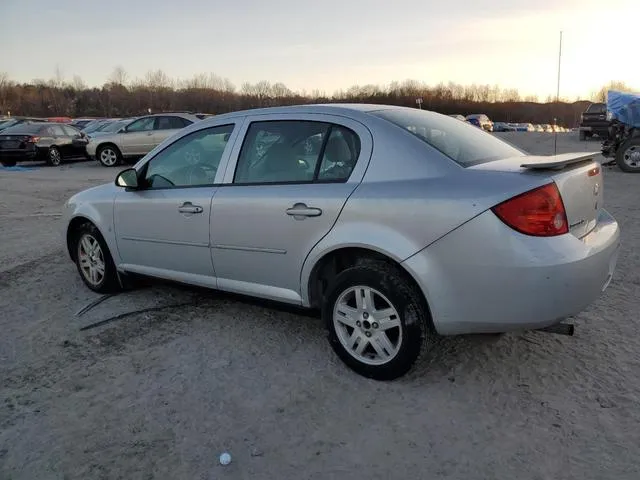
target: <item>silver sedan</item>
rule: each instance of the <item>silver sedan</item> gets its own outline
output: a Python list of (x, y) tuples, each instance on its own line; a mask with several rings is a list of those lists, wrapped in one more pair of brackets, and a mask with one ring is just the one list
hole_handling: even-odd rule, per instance
[(617, 222), (603, 207), (603, 175), (594, 154), (565, 154), (552, 157), (530, 156), (487, 133), (457, 119), (424, 110), (378, 105), (312, 105), (234, 112), (199, 121), (162, 142), (133, 167), (119, 172), (115, 182), (86, 190), (71, 197), (65, 205), (64, 241), (84, 283), (95, 292), (109, 292), (129, 286), (135, 276), (154, 277), (320, 309), (335, 353), (352, 369), (367, 377), (388, 381), (408, 372), (430, 336), (549, 328), (589, 306), (608, 285), (615, 268), (620, 236)]

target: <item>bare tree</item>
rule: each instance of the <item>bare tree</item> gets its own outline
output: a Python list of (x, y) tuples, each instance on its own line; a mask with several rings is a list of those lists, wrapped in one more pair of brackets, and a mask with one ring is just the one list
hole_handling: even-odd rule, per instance
[(119, 65), (114, 68), (109, 78), (109, 82), (118, 85), (125, 85), (128, 77), (127, 73), (123, 67)]
[(72, 87), (73, 85), (74, 90), (78, 91), (86, 90), (87, 86), (79, 75), (74, 75), (72, 82)]
[(610, 83), (602, 87), (596, 92), (592, 93), (592, 100), (595, 102), (600, 102), (605, 103), (607, 100), (607, 94), (609, 90), (613, 90), (625, 92), (632, 92), (637, 91), (622, 81), (611, 81)]

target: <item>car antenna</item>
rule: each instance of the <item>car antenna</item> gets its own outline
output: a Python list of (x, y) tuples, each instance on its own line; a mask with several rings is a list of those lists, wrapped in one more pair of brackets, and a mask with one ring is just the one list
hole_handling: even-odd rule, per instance
[[(563, 32), (560, 30), (559, 52), (558, 59), (558, 74), (557, 81), (556, 104), (556, 110), (558, 107), (559, 102), (560, 82), (561, 65), (562, 45), (562, 40)], [(553, 119), (556, 127), (554, 134), (554, 156), (557, 155), (557, 135), (558, 131), (557, 126), (557, 117)]]

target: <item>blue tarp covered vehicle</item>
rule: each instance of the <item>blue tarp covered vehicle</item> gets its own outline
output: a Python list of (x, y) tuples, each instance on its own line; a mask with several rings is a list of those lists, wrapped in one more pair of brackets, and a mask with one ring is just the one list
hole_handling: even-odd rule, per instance
[(607, 96), (607, 111), (611, 118), (608, 138), (603, 142), (602, 152), (605, 157), (614, 158), (621, 170), (631, 173), (640, 173), (640, 93), (628, 93), (610, 90)]

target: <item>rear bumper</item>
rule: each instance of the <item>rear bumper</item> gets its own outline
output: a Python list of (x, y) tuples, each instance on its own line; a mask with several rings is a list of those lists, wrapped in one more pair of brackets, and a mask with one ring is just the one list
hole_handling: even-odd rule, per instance
[(606, 123), (596, 124), (580, 125), (579, 128), (580, 131), (608, 133), (610, 125), (608, 122)]
[(538, 238), (519, 234), (505, 225), (490, 211), (485, 212), (402, 263), (420, 284), (430, 306), (435, 328), (442, 335), (501, 332), (540, 328), (551, 325), (580, 312), (596, 300), (608, 285), (615, 270), (620, 239), (619, 225), (606, 210), (601, 210), (596, 227), (586, 237), (579, 239), (570, 234), (551, 238)]
[(34, 160), (37, 155), (37, 150), (0, 150), (0, 160), (14, 161), (17, 162)]

